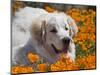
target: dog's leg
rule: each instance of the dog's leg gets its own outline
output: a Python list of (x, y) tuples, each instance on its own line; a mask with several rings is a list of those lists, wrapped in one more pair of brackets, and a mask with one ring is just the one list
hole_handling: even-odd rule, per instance
[(67, 55), (74, 63), (76, 56), (76, 54), (75, 45), (72, 41), (69, 46), (69, 49)]
[(12, 54), (12, 65), (26, 65), (27, 63), (28, 62), (26, 56), (27, 58), (27, 56), (24, 50), (23, 51), (24, 45), (20, 45), (18, 46), (14, 48), (13, 47)]
[(13, 47), (12, 50), (12, 65), (18, 65), (17, 59), (19, 51), (20, 51), (23, 46), (24, 45), (18, 45), (20, 46)]

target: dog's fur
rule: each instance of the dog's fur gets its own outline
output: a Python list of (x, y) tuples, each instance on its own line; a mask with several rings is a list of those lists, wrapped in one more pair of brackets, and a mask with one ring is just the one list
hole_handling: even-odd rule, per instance
[[(27, 58), (27, 54), (28, 52), (32, 52), (38, 54), (43, 59), (49, 63), (52, 63), (59, 59), (59, 54), (63, 52), (64, 48), (68, 50), (65, 52), (66, 56), (69, 56), (74, 62), (75, 58), (75, 47), (74, 43), (72, 39), (73, 36), (77, 34), (78, 30), (76, 25), (73, 19), (69, 16), (64, 14), (65, 13), (59, 12), (49, 13), (42, 9), (36, 8), (26, 7), (22, 9), (21, 9), (17, 12), (16, 12), (12, 22), (12, 61), (14, 65), (28, 65), (30, 64)], [(65, 44), (62, 40), (65, 38), (70, 40), (70, 42), (66, 41), (65, 40)], [(53, 47), (54, 45), (58, 52), (55, 51)]]

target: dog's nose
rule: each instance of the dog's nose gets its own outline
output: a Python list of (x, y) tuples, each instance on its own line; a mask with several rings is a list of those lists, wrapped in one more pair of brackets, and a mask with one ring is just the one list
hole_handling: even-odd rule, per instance
[(62, 39), (63, 43), (65, 44), (69, 44), (70, 40), (70, 38), (66, 37)]

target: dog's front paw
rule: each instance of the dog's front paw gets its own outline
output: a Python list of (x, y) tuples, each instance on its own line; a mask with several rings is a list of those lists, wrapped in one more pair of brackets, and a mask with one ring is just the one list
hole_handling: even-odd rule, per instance
[(67, 52), (66, 57), (70, 59), (71, 62), (74, 62), (75, 60), (75, 55), (71, 54), (72, 53), (68, 53)]

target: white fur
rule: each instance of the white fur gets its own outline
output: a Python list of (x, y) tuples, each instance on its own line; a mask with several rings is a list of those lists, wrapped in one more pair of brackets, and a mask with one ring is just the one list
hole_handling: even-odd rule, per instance
[[(29, 64), (28, 59), (27, 61), (27, 56), (24, 51), (23, 48), (29, 47), (30, 50), (27, 51), (27, 53), (31, 51), (38, 54), (47, 61), (51, 63), (57, 60), (59, 56), (59, 54), (56, 54), (53, 49), (52, 47), (51, 49), (51, 44), (54, 44), (56, 48), (59, 48), (57, 49), (62, 50), (63, 46), (62, 39), (65, 37), (67, 37), (71, 39), (71, 41), (69, 47), (68, 53), (65, 54), (68, 55), (74, 62), (75, 56), (75, 46), (72, 40), (72, 36), (70, 36), (70, 32), (69, 28), (73, 29), (75, 30), (71, 30), (72, 33), (75, 34), (77, 33), (77, 28), (75, 24), (75, 23), (71, 26), (69, 26), (69, 23), (70, 22), (74, 22), (73, 19), (72, 18), (68, 16), (63, 13), (47, 13), (45, 10), (37, 8), (26, 7), (22, 9), (21, 9), (17, 12), (16, 13), (12, 23), (12, 61), (14, 65), (17, 64), (24, 65)], [(45, 44), (40, 44), (44, 41), (42, 41), (42, 37), (40, 36), (41, 34), (41, 29), (43, 21), (45, 21), (46, 27), (46, 40)], [(56, 27), (57, 31), (57, 33), (55, 34), (50, 32), (50, 29), (54, 28), (52, 27)], [(68, 27), (68, 30), (65, 30), (65, 24), (67, 28)], [(43, 35), (45, 35), (45, 31), (43, 31)], [(68, 18), (69, 20), (69, 22), (68, 23)], [(72, 32), (73, 31), (75, 32)], [(31, 46), (31, 49), (30, 47)]]

